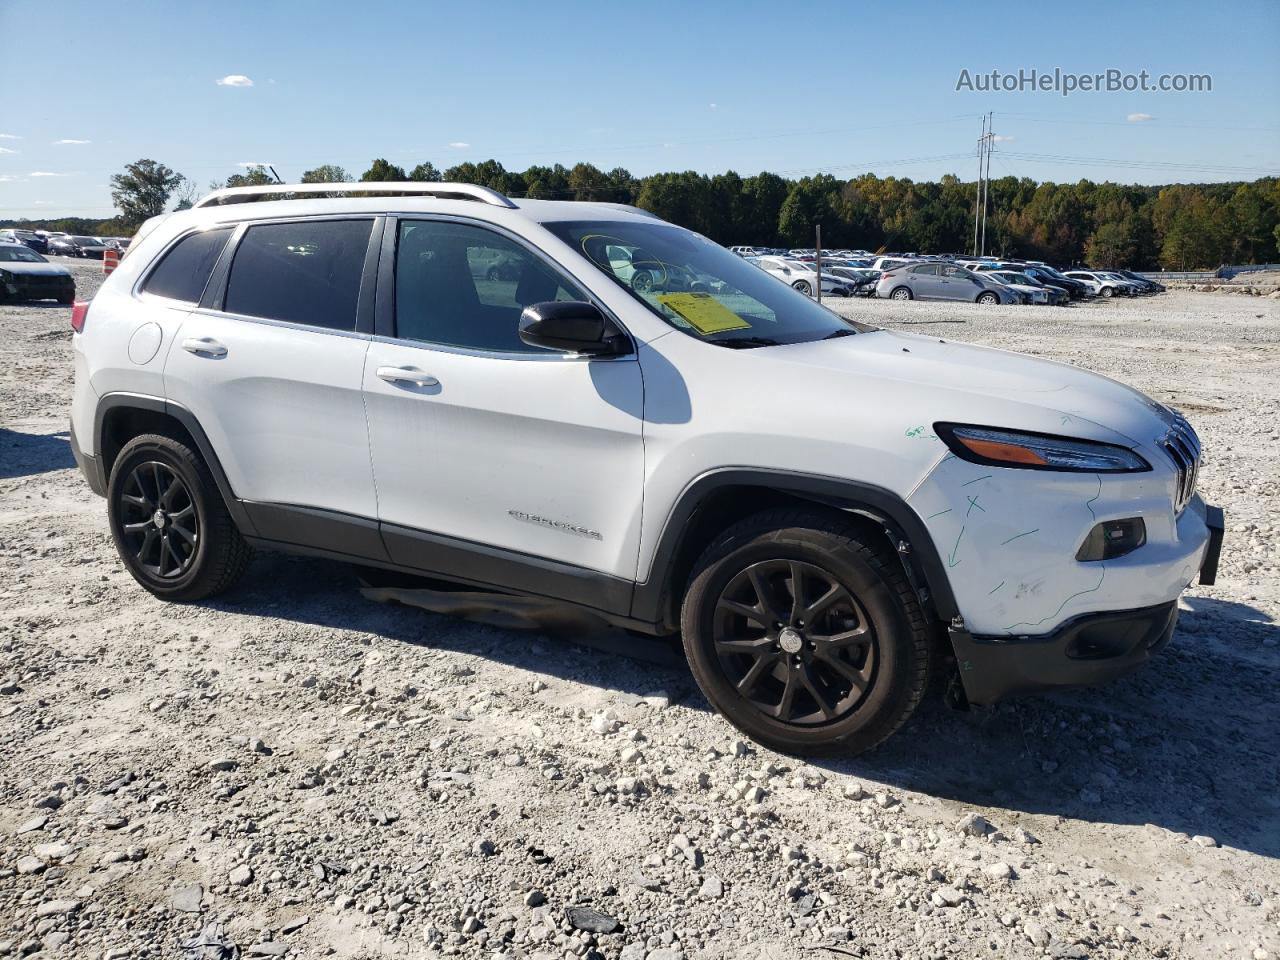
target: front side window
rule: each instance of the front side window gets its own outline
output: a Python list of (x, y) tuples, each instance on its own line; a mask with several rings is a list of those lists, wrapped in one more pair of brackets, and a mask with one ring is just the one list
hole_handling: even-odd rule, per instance
[(153, 295), (190, 303), (199, 301), (219, 256), (232, 232), (232, 227), (207, 230), (192, 234), (182, 239), (165, 254), (159, 264), (149, 275), (143, 285), (142, 291)]
[(372, 224), (371, 219), (302, 221), (249, 226), (237, 249), (228, 281), (224, 307), (226, 312), (352, 332), (355, 328), (358, 299)]
[[(607, 221), (603, 222), (547, 222), (543, 226), (589, 259), (601, 272), (672, 327), (692, 337), (727, 346), (753, 347), (810, 341), (870, 329), (844, 319), (705, 237), (672, 225), (646, 221)], [(627, 267), (621, 268), (615, 252), (627, 251)], [(781, 270), (782, 264), (762, 259), (762, 266)]]
[(546, 354), (548, 350), (523, 343), (518, 332), (520, 314), (528, 305), (550, 301), (582, 301), (588, 298), (572, 281), (517, 243), (488, 229), (452, 221), (404, 220), (399, 223), (396, 257), (395, 296), (396, 337), (427, 343), (495, 352)]

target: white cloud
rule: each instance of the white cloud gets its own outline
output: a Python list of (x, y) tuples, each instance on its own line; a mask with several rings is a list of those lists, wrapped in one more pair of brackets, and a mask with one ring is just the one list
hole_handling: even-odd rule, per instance
[(0, 147), (0, 154), (17, 154), (18, 151), (6, 148)]
[(0, 133), (0, 139), (7, 140), (15, 140), (22, 139), (22, 137), (17, 135), (8, 134)]
[(69, 176), (70, 174), (65, 173), (42, 171), (34, 171), (28, 175), (33, 178), (42, 177), (60, 177)]
[(466, 149), (470, 148), (471, 144), (466, 142), (459, 141), (455, 141), (448, 144), (449, 147), (455, 149)]
[(994, 135), (992, 139), (996, 142), (1013, 142), (1016, 138), (1013, 136), (998, 135)]
[(709, 104), (709, 108), (714, 110), (718, 108), (718, 104), (714, 102), (713, 102)]
[(87, 139), (78, 139), (67, 138), (54, 141), (54, 145), (80, 145), (89, 144), (92, 142)]
[(1154, 117), (1150, 114), (1139, 112), (1127, 114), (1127, 121), (1131, 123), (1140, 123), (1152, 120)]
[(22, 182), (19, 178), (11, 176), (0, 176), (0, 183), (7, 182)]
[(269, 166), (273, 166), (273, 164), (269, 162), (241, 162), (236, 165), (243, 168), (264, 168)]
[(254, 85), (252, 80), (248, 77), (243, 75), (233, 75), (235, 74), (222, 77), (216, 81), (217, 85), (223, 86), (240, 87), (250, 87)]

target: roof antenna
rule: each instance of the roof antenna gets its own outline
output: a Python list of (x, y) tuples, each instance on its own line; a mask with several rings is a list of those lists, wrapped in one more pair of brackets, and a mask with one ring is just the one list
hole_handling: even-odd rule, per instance
[(281, 184), (284, 182), (275, 169), (273, 165), (266, 164), (265, 167), (271, 174), (274, 177), (277, 184)]

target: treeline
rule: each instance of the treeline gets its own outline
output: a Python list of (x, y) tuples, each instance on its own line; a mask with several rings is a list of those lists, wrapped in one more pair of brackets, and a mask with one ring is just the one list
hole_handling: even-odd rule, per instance
[[(304, 172), (302, 182), (440, 180), (485, 185), (513, 197), (634, 204), (724, 244), (794, 247), (814, 245), (814, 225), (821, 223), (824, 246), (907, 252), (971, 252), (976, 185), (949, 174), (934, 182), (864, 174), (846, 181), (826, 174), (792, 180), (767, 172), (745, 178), (733, 172), (710, 175), (690, 171), (663, 173), (637, 178), (621, 167), (604, 172), (590, 164), (533, 166), (521, 172), (506, 170), (498, 161), (468, 162), (441, 170), (426, 162), (408, 170), (379, 158), (356, 179), (334, 164)], [(986, 252), (1004, 256), (1043, 259), (1053, 263), (1144, 269), (1202, 269), (1227, 263), (1280, 262), (1280, 178), (1265, 178), (1250, 182), (1145, 186), (1087, 181), (1059, 184), (1009, 176), (989, 182)], [(212, 184), (211, 188), (273, 182), (264, 171), (252, 170)], [(115, 179), (136, 184), (140, 168), (174, 172), (148, 161), (139, 161)], [(138, 209), (131, 196), (112, 191), (120, 209)], [(62, 220), (88, 232), (106, 232), (87, 226), (101, 221)], [(187, 206), (192, 193), (177, 188)]]

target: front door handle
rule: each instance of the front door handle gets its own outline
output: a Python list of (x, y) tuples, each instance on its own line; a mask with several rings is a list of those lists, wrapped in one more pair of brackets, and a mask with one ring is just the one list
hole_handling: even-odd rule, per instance
[(388, 382), (405, 382), (424, 387), (439, 386), (438, 379), (413, 368), (397, 367), (379, 367), (376, 372), (378, 377)]
[(187, 338), (182, 343), (182, 348), (191, 353), (202, 356), (218, 358), (225, 357), (228, 352), (226, 347), (212, 338), (203, 337), (201, 338)]

